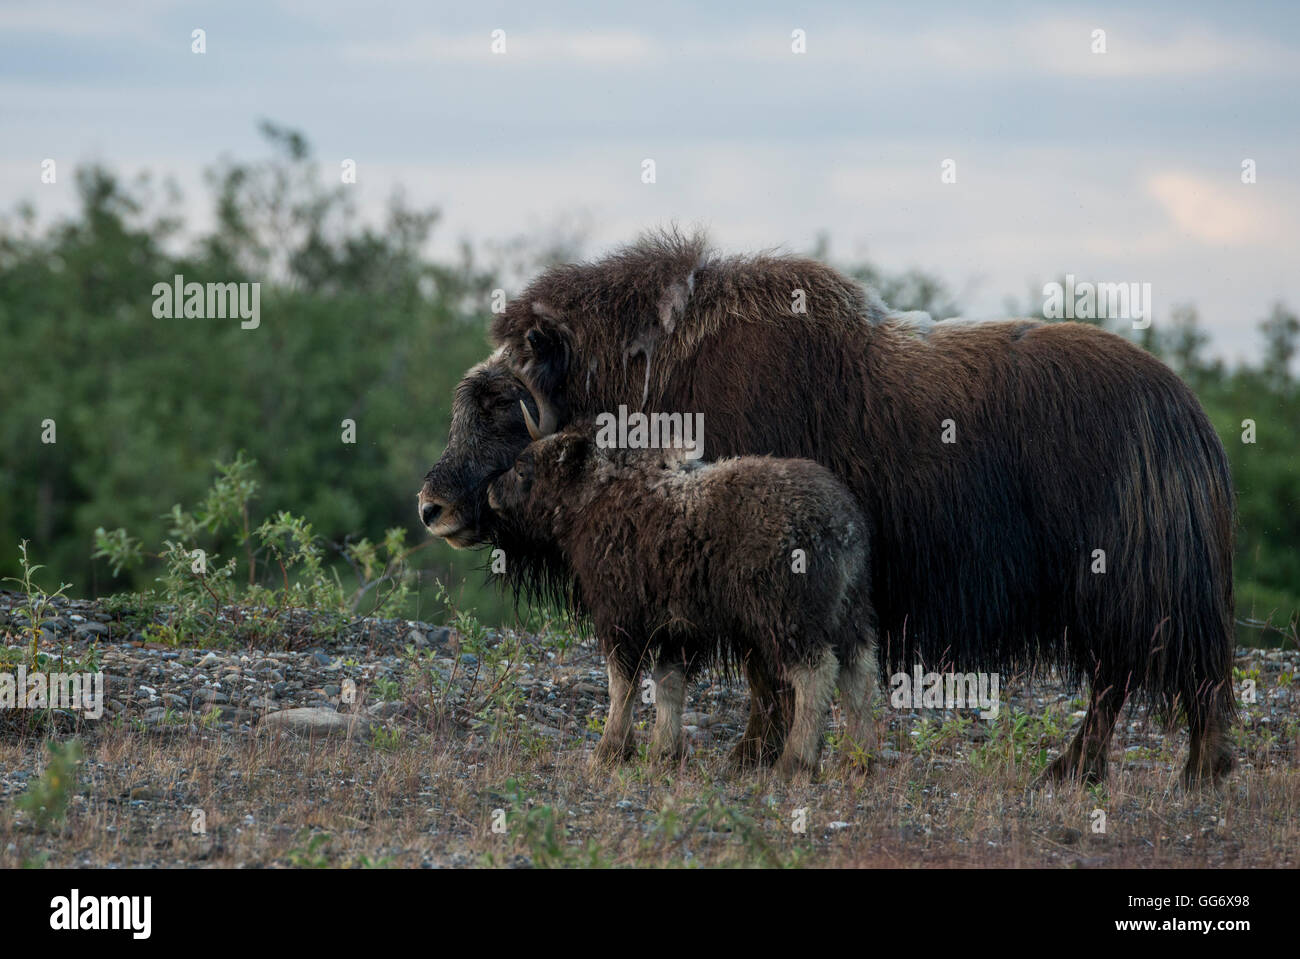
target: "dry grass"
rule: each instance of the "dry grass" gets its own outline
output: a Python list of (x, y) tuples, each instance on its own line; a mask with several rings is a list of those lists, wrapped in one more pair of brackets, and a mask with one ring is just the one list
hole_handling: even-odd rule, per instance
[[(1014, 735), (989, 737), (979, 723), (905, 721), (882, 714), (889, 757), (868, 772), (842, 772), (832, 747), (819, 783), (786, 786), (759, 773), (735, 775), (725, 765), (725, 744), (704, 745), (679, 766), (665, 769), (638, 762), (611, 771), (590, 769), (582, 741), (532, 736), (524, 725), (491, 743), (485, 735), (405, 731), (378, 745), (355, 742), (308, 743), (262, 735), (224, 735), (106, 725), (84, 741), (84, 759), (65, 823), (43, 832), (15, 808), (17, 789), (0, 796), (0, 868), (43, 862), (53, 866), (398, 866), (522, 865), (907, 867), (912, 866), (1296, 867), (1300, 824), (1300, 778), (1291, 744), (1255, 742), (1247, 722), (1237, 756), (1247, 758), (1222, 790), (1188, 794), (1176, 785), (1187, 738), (1130, 723), (1112, 754), (1111, 778), (1105, 788), (1034, 788), (1047, 749), (1059, 749), (1069, 730), (1037, 717)], [(0, 744), (0, 771), (38, 770), (44, 757), (42, 739), (29, 735)], [(205, 832), (193, 832), (196, 809), (205, 817)]]

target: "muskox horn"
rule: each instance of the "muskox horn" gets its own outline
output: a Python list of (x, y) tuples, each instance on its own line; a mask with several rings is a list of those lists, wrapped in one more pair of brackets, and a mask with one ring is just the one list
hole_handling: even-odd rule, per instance
[(524, 416), (525, 424), (531, 439), (535, 441), (556, 432), (557, 418), (553, 408), (528, 382), (524, 380), (524, 384), (538, 407), (540, 419), (540, 425), (534, 421), (528, 410), (525, 402), (520, 399), (520, 405)]

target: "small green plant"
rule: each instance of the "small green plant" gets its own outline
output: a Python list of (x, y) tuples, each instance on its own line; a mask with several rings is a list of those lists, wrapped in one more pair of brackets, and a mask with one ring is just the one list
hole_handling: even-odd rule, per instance
[(331, 867), (329, 848), (332, 838), (330, 834), (322, 832), (313, 833), (308, 829), (303, 829), (298, 838), (307, 840), (305, 845), (297, 846), (286, 853), (286, 857), (292, 866), (299, 868), (309, 868), (322, 869)]
[(76, 739), (62, 744), (51, 741), (48, 745), (49, 758), (41, 775), (16, 801), (16, 806), (32, 818), (37, 829), (44, 830), (63, 821), (69, 801), (75, 789), (77, 781), (77, 768), (82, 756), (81, 744)]
[(956, 715), (940, 721), (926, 717), (918, 721), (911, 732), (911, 736), (916, 752), (924, 757), (938, 751), (942, 748), (964, 740), (972, 721), (969, 717)]
[[(440, 581), (437, 585), (437, 600), (447, 606), (453, 627), (460, 638), (457, 669), (461, 668), (465, 658), (469, 660), (470, 679), (465, 695), (466, 707), (476, 721), (490, 726), (490, 740), (497, 743), (504, 735), (517, 733), (519, 706), (523, 699), (523, 691), (514, 680), (519, 665), (525, 654), (523, 643), (517, 633), (503, 634), (492, 631), (479, 620), (473, 610), (464, 610), (457, 607)], [(451, 684), (450, 677), (444, 683), (444, 707)]]
[(389, 729), (376, 725), (372, 731), (372, 745), (376, 748), (386, 751), (394, 751), (400, 748), (404, 738), (400, 729)]
[(542, 868), (605, 868), (610, 865), (598, 843), (593, 838), (581, 845), (572, 841), (565, 823), (565, 815), (555, 807), (548, 805), (533, 805), (522, 784), (517, 779), (510, 779), (503, 786), (510, 800), (507, 812), (508, 833), (519, 837), (527, 849), (533, 865)]
[(34, 574), (45, 567), (30, 563), (26, 539), (19, 546), (21, 577), (7, 577), (6, 581), (17, 583), (24, 599), (16, 608), (26, 621), (22, 629), (30, 646), (29, 666), (39, 665), (39, 642), (44, 624), (51, 619), (50, 612), (55, 597), (61, 597), (72, 584), (68, 583), (61, 584), (53, 593), (47, 593), (34, 582)]
[[(726, 843), (719, 865), (735, 865), (743, 868), (758, 867), (793, 868), (800, 865), (809, 851), (801, 845), (784, 852), (764, 829), (760, 821), (734, 808), (716, 788), (708, 787), (698, 801), (685, 809), (672, 801), (661, 808), (657, 820), (639, 843), (638, 861), (671, 860), (683, 855), (692, 841), (714, 842), (721, 837)], [(779, 825), (777, 835), (785, 827)]]
[(1027, 765), (1035, 774), (1046, 767), (1050, 748), (1055, 747), (1063, 737), (1064, 729), (1061, 724), (1061, 714), (1055, 706), (1050, 705), (1040, 713), (1030, 714), (1016, 708), (1000, 710), (996, 718), (989, 723), (987, 740), (973, 748), (970, 761), (978, 769), (986, 769), (1001, 765), (1012, 767)]
[(372, 687), (376, 697), (383, 702), (393, 702), (399, 700), (402, 694), (402, 687), (400, 682), (384, 677), (379, 677), (375, 679)]
[[(176, 504), (164, 518), (170, 521), (167, 536), (157, 553), (149, 553), (124, 529), (96, 529), (94, 558), (106, 559), (114, 575), (141, 565), (147, 557), (162, 565), (154, 586), (129, 604), (145, 628), (154, 619), (163, 621), (155, 628), (170, 630), (157, 641), (169, 644), (193, 641), (286, 641), (285, 614), (292, 609), (311, 609), (318, 614), (306, 629), (316, 640), (329, 637), (364, 605), (369, 615), (381, 616), (405, 603), (411, 585), (410, 555), (427, 544), (407, 549), (402, 527), (389, 528), (381, 543), (326, 544), (305, 518), (280, 510), (254, 526), (251, 505), (259, 487), (253, 475), (257, 463), (240, 452), (231, 463), (216, 462), (217, 477), (198, 507), (189, 511)], [(359, 581), (350, 593), (328, 562), (331, 547), (353, 569)], [(232, 544), (244, 555), (222, 559), (216, 550), (223, 544)], [(235, 629), (215, 627), (225, 613)]]

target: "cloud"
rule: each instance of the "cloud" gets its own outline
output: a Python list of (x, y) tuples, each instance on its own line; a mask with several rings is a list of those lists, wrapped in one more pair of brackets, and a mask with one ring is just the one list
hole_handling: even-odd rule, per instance
[(506, 30), (505, 35), (506, 53), (493, 54), (491, 32), (446, 34), (424, 32), (409, 38), (345, 45), (342, 50), (342, 58), (351, 62), (377, 64), (424, 64), (442, 62), (480, 62), (497, 59), (504, 63), (548, 61), (608, 65), (649, 62), (660, 55), (661, 49), (657, 40), (647, 34), (631, 31), (596, 31), (576, 29), (572, 31), (518, 32)]
[(1237, 183), (1234, 179), (1218, 180), (1182, 172), (1162, 172), (1150, 176), (1146, 182), (1146, 189), (1160, 204), (1175, 228), (1193, 239), (1208, 243), (1238, 245), (1269, 241), (1277, 236), (1280, 224), (1272, 209), (1259, 196), (1260, 186)]
[(0, 5), (0, 34), (11, 35), (30, 33), (76, 38), (129, 36), (136, 37), (161, 14), (173, 6), (165, 0), (124, 0), (110, 5), (94, 0), (66, 0), (58, 4)]

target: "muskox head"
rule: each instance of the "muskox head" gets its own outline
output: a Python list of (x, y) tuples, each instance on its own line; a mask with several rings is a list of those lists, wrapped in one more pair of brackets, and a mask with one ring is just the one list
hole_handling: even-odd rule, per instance
[(537, 399), (537, 394), (514, 369), (502, 350), (469, 370), (458, 386), (453, 400), (451, 426), (447, 445), (439, 461), (428, 472), (417, 498), (420, 520), (432, 533), (458, 548), (466, 548), (494, 540), (498, 525), (487, 504), (487, 489), (492, 480), (511, 468), (519, 454), (534, 437), (557, 429), (559, 410), (552, 404)]
[(490, 507), (503, 523), (519, 530), (521, 537), (548, 539), (558, 535), (553, 525), (559, 512), (556, 508), (561, 497), (570, 498), (581, 495), (583, 477), (589, 466), (594, 450), (594, 443), (589, 431), (575, 427), (561, 433), (540, 438), (525, 449), (510, 468), (490, 483), (488, 493)]

